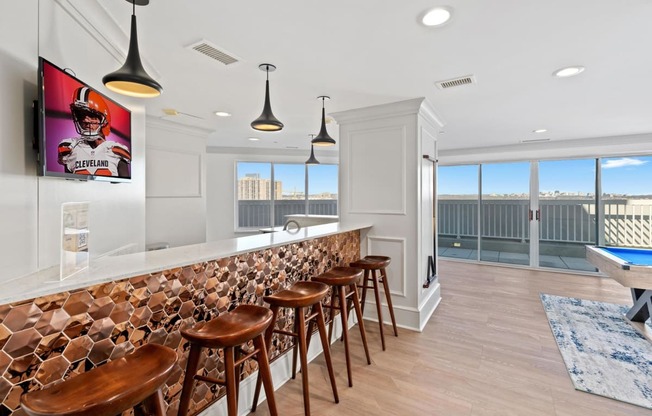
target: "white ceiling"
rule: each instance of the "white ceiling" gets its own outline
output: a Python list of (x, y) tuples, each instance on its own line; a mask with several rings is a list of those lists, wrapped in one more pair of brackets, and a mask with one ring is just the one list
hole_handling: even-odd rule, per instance
[[(136, 8), (141, 55), (164, 88), (162, 96), (145, 102), (149, 114), (163, 116), (162, 108), (172, 108), (204, 118), (196, 120), (185, 116), (177, 120), (210, 130), (208, 146), (276, 148), (297, 147), (309, 149), (309, 134), (318, 133), (321, 104), (315, 97), (328, 94), (333, 98), (325, 104), (328, 113), (425, 96), (446, 122), (439, 149), (451, 149), (515, 144), (524, 139), (547, 138), (558, 140), (652, 132), (652, 56), (649, 46), (652, 35), (652, 2), (648, 0), (392, 0), (259, 0), (237, 1), (194, 0), (152, 0), (149, 6)], [(286, 126), (277, 133), (256, 132), (249, 125), (262, 111), (265, 74), (258, 69), (259, 63), (274, 63), (279, 69), (270, 74), (271, 103), (275, 114)], [(242, 60), (227, 67), (185, 47), (203, 38)], [(452, 22), (440, 28), (425, 28), (416, 20), (424, 10), (443, 4), (453, 8)], [(128, 34), (131, 6), (124, 0), (100, 0), (100, 4)], [(435, 81), (473, 74), (478, 83), (440, 91), (434, 86)], [(568, 65), (583, 65), (587, 69), (577, 77), (561, 79), (552, 76), (552, 71)], [(219, 118), (212, 114), (216, 109), (233, 113), (231, 118)], [(329, 124), (329, 132), (337, 140), (337, 125)], [(538, 128), (549, 129), (544, 135), (531, 133)], [(260, 137), (259, 143), (246, 140), (250, 136)]]

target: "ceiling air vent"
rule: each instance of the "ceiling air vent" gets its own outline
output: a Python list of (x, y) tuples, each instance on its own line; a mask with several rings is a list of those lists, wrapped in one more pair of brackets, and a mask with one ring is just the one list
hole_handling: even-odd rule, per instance
[(238, 58), (220, 49), (206, 40), (202, 40), (187, 47), (198, 52), (225, 65), (229, 65), (237, 62), (240, 60)]
[(447, 80), (439, 81), (435, 83), (437, 87), (441, 89), (445, 89), (471, 84), (475, 84), (476, 82), (474, 75), (469, 75), (465, 76)]

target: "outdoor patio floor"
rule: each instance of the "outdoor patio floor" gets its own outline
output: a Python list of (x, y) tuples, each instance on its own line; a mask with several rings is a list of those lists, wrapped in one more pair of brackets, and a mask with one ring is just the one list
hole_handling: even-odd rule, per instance
[[(541, 255), (539, 261), (539, 266), (560, 269), (595, 272), (596, 268), (583, 258), (562, 256)], [(486, 250), (481, 250), (481, 260), (491, 262), (525, 265), (530, 265), (530, 258), (529, 254)], [(440, 257), (477, 260), (478, 251), (473, 249), (449, 247), (444, 249), (440, 247), (438, 253)]]

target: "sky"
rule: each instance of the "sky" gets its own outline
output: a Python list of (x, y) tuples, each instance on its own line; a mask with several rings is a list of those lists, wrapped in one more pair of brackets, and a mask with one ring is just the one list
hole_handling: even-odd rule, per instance
[[(611, 194), (644, 195), (652, 194), (652, 156), (636, 157), (603, 158), (601, 162), (602, 178), (602, 192)], [(539, 188), (541, 192), (593, 193), (595, 186), (595, 159), (579, 159), (581, 160), (539, 161)], [(529, 194), (530, 162), (519, 162), (515, 163), (483, 164), (483, 194)], [(438, 194), (475, 195), (478, 191), (478, 165), (464, 165), (462, 166), (439, 166)]]
[[(326, 192), (338, 194), (338, 166), (330, 164), (308, 165), (309, 187), (309, 194), (316, 194)], [(302, 164), (274, 164), (274, 169), (275, 181), (282, 181), (283, 193), (286, 194), (296, 190), (296, 192), (303, 193), (305, 189), (305, 178), (304, 174), (306, 165)], [(259, 173), (261, 178), (267, 179), (271, 179), (271, 163), (264, 163), (238, 162), (238, 180), (249, 173)]]

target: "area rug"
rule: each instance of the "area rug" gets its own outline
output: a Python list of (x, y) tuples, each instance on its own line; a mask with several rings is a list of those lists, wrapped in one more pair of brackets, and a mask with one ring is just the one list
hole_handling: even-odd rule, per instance
[(624, 315), (629, 310), (626, 306), (580, 299), (541, 294), (541, 299), (549, 321), (550, 326), (570, 376), (576, 389), (652, 409), (652, 344), (628, 323)]

